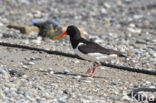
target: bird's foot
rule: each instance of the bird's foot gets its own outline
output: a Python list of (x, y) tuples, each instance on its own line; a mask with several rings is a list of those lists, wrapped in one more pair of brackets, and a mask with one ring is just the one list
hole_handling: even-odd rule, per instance
[(93, 70), (95, 70), (96, 66), (95, 62), (92, 67), (89, 68), (86, 72), (86, 74), (88, 74)]
[(94, 72), (89, 76), (92, 78), (94, 77)]
[(92, 71), (92, 67), (90, 68), (86, 71), (86, 74), (88, 74)]
[(95, 62), (92, 67), (89, 68), (86, 72), (86, 74), (89, 74), (92, 70), (92, 75), (91, 73), (90, 77), (94, 77), (94, 73), (96, 68), (97, 67), (101, 66), (101, 63), (99, 62)]
[(94, 74), (96, 67), (95, 63), (92, 70), (92, 74), (90, 76), (92, 79), (94, 76)]
[(101, 66), (101, 62), (95, 62), (92, 69), (92, 73), (90, 77), (93, 78), (94, 77), (94, 73), (96, 68), (97, 67)]

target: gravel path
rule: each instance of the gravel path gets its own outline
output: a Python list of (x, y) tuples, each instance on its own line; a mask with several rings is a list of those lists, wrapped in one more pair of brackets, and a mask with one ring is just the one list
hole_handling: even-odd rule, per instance
[[(109, 60), (104, 62), (119, 66), (123, 66), (147, 70), (156, 71), (156, 20), (155, 22), (156, 14), (156, 1), (152, 0), (148, 1), (144, 0), (95, 0), (94, 1), (88, 0), (81, 0), (77, 1), (71, 0), (39, 0), (41, 1), (33, 0), (2, 0), (0, 3), (0, 42), (12, 44), (22, 45), (26, 47), (40, 48), (41, 50), (37, 51), (24, 48), (21, 48), (5, 46), (0, 45), (0, 102), (3, 103), (82, 103), (136, 103), (136, 101), (129, 98), (127, 95), (133, 88), (142, 88), (146, 87), (151, 88), (156, 88), (156, 76), (131, 72), (103, 66), (96, 70), (94, 78), (86, 77), (85, 72), (92, 63), (87, 61), (76, 58), (69, 41), (67, 40), (53, 41), (55, 40), (44, 41), (32, 33), (31, 35), (21, 34), (18, 30), (12, 29), (5, 27), (9, 24), (22, 24), (31, 25), (31, 20), (34, 18), (47, 18), (58, 21), (61, 26), (67, 26), (73, 24), (83, 29), (85, 33), (84, 37), (98, 43), (107, 48), (112, 48), (122, 52), (128, 56), (126, 59), (122, 58), (118, 58), (115, 60)], [(148, 93), (143, 95), (152, 96), (156, 99), (156, 93)]]

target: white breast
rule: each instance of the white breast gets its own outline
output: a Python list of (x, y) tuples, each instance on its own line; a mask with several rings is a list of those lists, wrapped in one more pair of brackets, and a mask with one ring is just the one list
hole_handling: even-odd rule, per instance
[(76, 54), (80, 57), (86, 60), (93, 61), (93, 62), (98, 61), (102, 61), (110, 59), (115, 58), (118, 56), (115, 54), (108, 55), (100, 53), (91, 53), (85, 54), (80, 51), (79, 51), (78, 47), (81, 45), (83, 45), (83, 43), (79, 43), (78, 45), (74, 50), (75, 54)]

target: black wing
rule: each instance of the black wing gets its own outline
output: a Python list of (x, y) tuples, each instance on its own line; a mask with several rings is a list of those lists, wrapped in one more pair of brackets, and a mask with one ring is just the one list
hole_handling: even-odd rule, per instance
[(121, 52), (115, 50), (109, 49), (107, 49), (101, 46), (96, 43), (89, 41), (86, 40), (82, 38), (81, 41), (82, 42), (85, 44), (80, 45), (78, 48), (80, 51), (86, 54), (89, 53), (100, 53), (109, 55), (112, 54), (117, 54), (118, 56), (125, 57)]

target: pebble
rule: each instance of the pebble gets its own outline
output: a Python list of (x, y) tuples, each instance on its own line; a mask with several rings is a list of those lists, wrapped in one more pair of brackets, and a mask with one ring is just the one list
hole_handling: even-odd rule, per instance
[(128, 50), (127, 53), (128, 56), (134, 56), (134, 52), (130, 50)]
[(130, 27), (134, 28), (135, 26), (135, 24), (131, 24), (133, 23), (129, 24)]
[(81, 62), (78, 60), (74, 60), (75, 61), (73, 62), (77, 64)]
[(92, 38), (91, 41), (98, 43), (102, 43), (103, 41), (103, 40), (97, 37), (98, 38)]
[(36, 38), (38, 39), (31, 41), (37, 45), (40, 45), (41, 43), (42, 37), (38, 37)]
[(23, 43), (27, 45), (29, 44), (29, 40), (23, 40)]
[(113, 86), (117, 85), (117, 83), (113, 82), (110, 84)]
[(65, 69), (64, 72), (64, 74), (67, 74), (71, 72), (67, 69)]
[(152, 83), (148, 81), (146, 81), (140, 85), (143, 86), (150, 85)]
[(32, 62), (28, 62), (28, 65), (34, 65), (36, 63)]
[(0, 74), (6, 75), (7, 71), (6, 71), (2, 68), (0, 68)]
[(80, 75), (72, 77), (75, 79), (79, 79), (77, 80), (81, 79), (81, 76)]
[(15, 103), (29, 103), (29, 101), (24, 99), (19, 99), (21, 100), (16, 100)]
[(105, 13), (103, 14), (107, 13), (107, 10), (105, 8), (101, 8), (101, 13)]
[(54, 71), (50, 71), (50, 74), (54, 74)]
[(131, 33), (139, 33), (137, 34), (141, 33), (141, 29), (135, 28), (129, 28), (131, 27), (127, 28)]
[(47, 103), (45, 99), (36, 99), (37, 103)]
[(35, 80), (39, 80), (41, 78), (38, 76), (33, 76), (32, 79)]
[(106, 68), (102, 66), (98, 68), (102, 69), (100, 70), (104, 70)]
[(34, 14), (35, 19), (36, 18), (40, 18), (42, 15), (41, 11), (37, 10), (36, 10)]
[(150, 56), (151, 55), (154, 57), (156, 57), (156, 52), (151, 50), (150, 52)]
[(24, 75), (24, 72), (21, 70), (9, 70), (9, 74), (12, 76), (22, 77), (20, 76)]
[(3, 36), (2, 32), (1, 34), (0, 32), (0, 38), (4, 37)]
[(8, 69), (7, 67), (0, 67), (0, 75), (1, 73), (4, 78), (9, 78)]
[(22, 66), (25, 70), (29, 70), (29, 67), (25, 65), (22, 65)]
[(145, 44), (146, 44), (146, 41), (139, 39), (138, 40), (137, 38), (136, 43)]
[(68, 91), (67, 89), (62, 92), (65, 94), (70, 94), (69, 89)]
[(93, 81), (86, 80), (83, 82), (90, 83)]
[(104, 5), (107, 9), (111, 8), (110, 4), (108, 3), (104, 3)]

